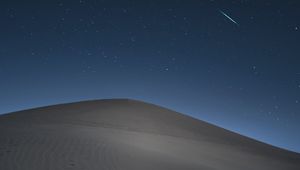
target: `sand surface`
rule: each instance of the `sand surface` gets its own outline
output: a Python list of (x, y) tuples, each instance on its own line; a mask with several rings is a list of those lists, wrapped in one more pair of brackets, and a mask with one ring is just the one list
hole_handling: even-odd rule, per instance
[(168, 170), (288, 170), (300, 170), (300, 154), (288, 151), (265, 144), (207, 123), (161, 107), (133, 100), (121, 99), (90, 101), (51, 106), (12, 113), (0, 116), (0, 170)]

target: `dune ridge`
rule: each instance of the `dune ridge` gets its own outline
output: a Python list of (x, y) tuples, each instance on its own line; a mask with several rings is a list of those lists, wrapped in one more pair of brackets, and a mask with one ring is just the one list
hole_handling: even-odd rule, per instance
[(287, 170), (300, 170), (300, 154), (292, 152), (260, 142), (205, 122), (159, 106), (139, 101), (127, 99), (106, 99), (55, 105), (21, 111), (0, 116), (0, 169), (7, 170), (37, 170), (84, 169), (89, 170), (104, 169), (111, 170), (126, 169), (130, 170), (139, 169), (196, 169), (211, 170), (215, 169), (230, 170), (240, 169)]

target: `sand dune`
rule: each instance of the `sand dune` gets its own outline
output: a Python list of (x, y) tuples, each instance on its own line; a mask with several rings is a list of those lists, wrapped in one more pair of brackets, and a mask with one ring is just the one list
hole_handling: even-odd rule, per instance
[(300, 170), (300, 154), (295, 153), (271, 146), (212, 125), (207, 123), (158, 106), (133, 100), (121, 99), (90, 101), (51, 106), (12, 113), (0, 116), (0, 170), (130, 170), (178, 170), (253, 170)]

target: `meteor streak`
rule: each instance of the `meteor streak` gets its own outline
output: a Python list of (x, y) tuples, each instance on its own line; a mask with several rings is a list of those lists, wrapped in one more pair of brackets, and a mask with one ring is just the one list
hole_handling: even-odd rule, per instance
[(238, 23), (229, 16), (224, 12), (221, 10), (219, 10), (219, 12), (232, 22), (237, 25), (240, 25)]

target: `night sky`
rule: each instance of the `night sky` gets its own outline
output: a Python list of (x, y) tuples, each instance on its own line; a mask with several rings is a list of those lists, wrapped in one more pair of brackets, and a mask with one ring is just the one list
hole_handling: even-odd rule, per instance
[(97, 0), (43, 1), (1, 1), (0, 10), (1, 31), (0, 46), (0, 114), (47, 105), (84, 100), (110, 98), (132, 98), (161, 105), (265, 142), (294, 151), (300, 152), (300, 4), (298, 0), (274, 1), (246, 0), (224, 1), (212, 0), (194, 1), (190, 0), (130, 1)]

